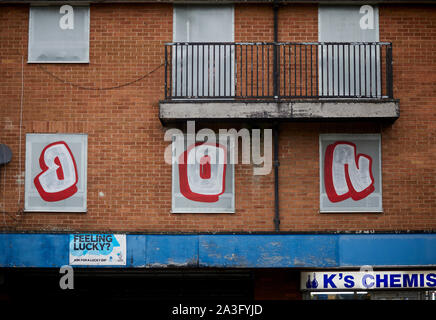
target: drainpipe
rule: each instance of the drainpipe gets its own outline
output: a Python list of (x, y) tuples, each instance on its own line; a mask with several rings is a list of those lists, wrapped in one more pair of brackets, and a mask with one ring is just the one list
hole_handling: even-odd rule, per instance
[(279, 127), (278, 123), (274, 123), (273, 128), (274, 151), (274, 159), (273, 163), (274, 169), (274, 188), (275, 202), (274, 204), (275, 208), (274, 221), (275, 231), (278, 232), (280, 231), (280, 226), (279, 203), (279, 158), (278, 160), (279, 150), (278, 151), (279, 145), (278, 141), (279, 137)]
[[(275, 197), (274, 202), (275, 209), (274, 216), (274, 222), (275, 232), (279, 232), (280, 230), (279, 200), (279, 139), (279, 126), (276, 121), (273, 125), (274, 153), (274, 159), (273, 163), (274, 167), (274, 193)], [(274, 78), (273, 83), (274, 95), (275, 99), (278, 99), (279, 91), (278, 54), (278, 48), (277, 44), (278, 40), (278, 18), (279, 0), (274, 0), (273, 6), (274, 22), (274, 61), (273, 68)]]

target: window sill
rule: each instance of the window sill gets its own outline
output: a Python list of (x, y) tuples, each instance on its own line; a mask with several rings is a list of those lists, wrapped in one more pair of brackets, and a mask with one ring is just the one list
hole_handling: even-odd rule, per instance
[(27, 61), (28, 64), (88, 64), (90, 63), (89, 59), (88, 61)]

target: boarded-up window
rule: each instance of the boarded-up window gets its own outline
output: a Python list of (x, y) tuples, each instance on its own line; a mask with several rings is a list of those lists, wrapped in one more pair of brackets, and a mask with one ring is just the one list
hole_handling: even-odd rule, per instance
[[(379, 41), (378, 7), (367, 5), (363, 6), (319, 6), (319, 41), (331, 43), (322, 45), (319, 52), (320, 96), (377, 97), (381, 96), (380, 46), (375, 43)], [(345, 42), (353, 43), (349, 45), (340, 44)], [(364, 46), (363, 42), (368, 43)]]
[(234, 45), (219, 45), (218, 43), (234, 42), (234, 13), (233, 6), (187, 5), (176, 5), (174, 9), (174, 33), (173, 38), (174, 42), (181, 42), (185, 43), (173, 47), (172, 55), (173, 59), (172, 77), (173, 85), (172, 95), (176, 97), (226, 97), (234, 95), (234, 72), (235, 68), (234, 61)]
[(321, 134), (320, 139), (320, 212), (382, 212), (382, 207), (381, 154), (381, 139), (379, 134)]
[[(202, 213), (229, 213), (234, 212), (235, 208), (234, 197), (234, 165), (230, 159), (229, 140), (226, 144), (221, 141), (219, 143), (197, 142), (188, 143), (187, 138), (180, 137), (174, 137), (173, 144), (172, 187), (172, 212), (177, 213), (189, 212)], [(176, 139), (184, 139), (181, 143)]]
[(87, 135), (83, 134), (27, 134), (26, 139), (26, 162), (25, 185), (25, 211), (58, 212), (86, 212), (87, 204)]
[(28, 62), (63, 63), (85, 63), (89, 62), (89, 6), (79, 6), (63, 5), (61, 6), (30, 6)]

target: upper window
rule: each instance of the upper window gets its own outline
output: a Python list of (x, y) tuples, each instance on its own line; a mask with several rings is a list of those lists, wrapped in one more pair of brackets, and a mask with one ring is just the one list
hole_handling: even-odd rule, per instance
[(233, 28), (234, 24), (234, 11), (233, 6), (221, 6), (199, 5), (178, 5), (174, 7), (174, 32), (173, 37), (175, 42), (233, 42), (234, 38), (234, 32)]
[(234, 45), (228, 43), (234, 42), (234, 11), (233, 6), (189, 5), (176, 5), (174, 9), (173, 40), (179, 44), (173, 46), (171, 54), (173, 58), (172, 75), (172, 96), (179, 97), (216, 97), (233, 96), (235, 91), (235, 85), (234, 72), (235, 68), (234, 57)]
[(379, 39), (378, 10), (376, 6), (365, 5), (361, 6), (319, 6), (319, 41), (323, 43), (320, 48), (319, 57), (319, 67), (320, 95), (330, 97), (340, 96), (361, 97), (382, 97), (382, 91), (381, 82), (382, 78), (381, 61), (381, 53), (382, 47), (377, 43)]
[(30, 7), (29, 23), (29, 33), (28, 62), (57, 63), (89, 63), (89, 6), (80, 6), (62, 5), (60, 6), (34, 6)]
[(376, 6), (365, 5), (361, 6), (319, 6), (319, 42), (375, 42), (379, 41), (378, 10)]

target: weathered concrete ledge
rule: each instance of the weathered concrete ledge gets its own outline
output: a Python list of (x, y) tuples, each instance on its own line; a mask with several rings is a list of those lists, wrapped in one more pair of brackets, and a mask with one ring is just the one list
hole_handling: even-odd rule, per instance
[(348, 119), (397, 119), (399, 116), (399, 102), (395, 100), (352, 100), (342, 101), (338, 100), (324, 101), (319, 100), (315, 101), (302, 101), (258, 102), (216, 101), (212, 102), (204, 101), (170, 101), (160, 101), (159, 117), (162, 121), (195, 120), (230, 119), (246, 119), (259, 120), (274, 119), (287, 120)]

